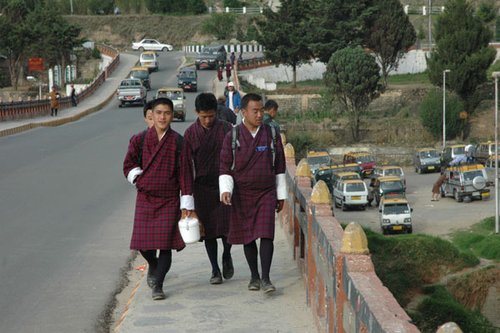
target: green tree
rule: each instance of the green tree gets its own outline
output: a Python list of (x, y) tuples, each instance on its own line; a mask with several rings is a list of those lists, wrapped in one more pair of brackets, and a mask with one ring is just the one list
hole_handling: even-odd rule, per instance
[(367, 31), (366, 46), (374, 52), (377, 60), (381, 67), (384, 87), (387, 87), (387, 78), (390, 71), (397, 69), (399, 60), (403, 57), (405, 53), (416, 41), (416, 32), (408, 17), (405, 13), (402, 5), (399, 0), (375, 0), (375, 6), (376, 10), (369, 22)]
[(258, 38), (259, 43), (265, 47), (264, 55), (276, 65), (282, 64), (291, 66), (293, 71), (293, 87), (296, 87), (296, 72), (297, 68), (300, 64), (308, 62), (312, 58), (312, 53), (309, 47), (309, 42), (304, 32), (306, 24), (306, 19), (304, 14), (308, 9), (308, 2), (305, 0), (283, 0), (277, 13), (267, 8), (264, 13), (265, 20), (261, 24), (261, 33)]
[(147, 0), (146, 5), (149, 11), (153, 13), (169, 13), (192, 14), (200, 14), (206, 12), (206, 7), (203, 0)]
[[(437, 88), (430, 91), (425, 97), (419, 107), (421, 120), (424, 127), (436, 138), (442, 137), (443, 119), (443, 91)], [(446, 100), (446, 139), (452, 139), (459, 135), (463, 128), (463, 123), (459, 117), (460, 112), (464, 110), (463, 102), (453, 93), (447, 93)]]
[(488, 1), (481, 2), (476, 10), (476, 15), (485, 23), (490, 23), (494, 21), (496, 17), (497, 8), (496, 8), (494, 0), (486, 0)]
[(448, 69), (452, 71), (447, 75), (447, 87), (458, 95), (463, 100), (465, 112), (471, 114), (480, 102), (476, 95), (479, 86), (487, 81), (486, 71), (495, 59), (496, 51), (488, 45), (492, 37), (491, 33), (474, 13), (473, 8), (464, 0), (449, 0), (444, 13), (438, 17), (434, 31), (436, 46), (428, 60), (428, 70), (430, 81), (437, 86), (442, 86), (443, 70)]
[(373, 57), (358, 46), (359, 47), (348, 47), (335, 52), (331, 57), (327, 65), (326, 71), (324, 74), (324, 80), (327, 90), (349, 115), (351, 132), (354, 140), (359, 142), (360, 117), (366, 113), (367, 108), (373, 99), (378, 97), (383, 87), (380, 83), (380, 69)]
[(309, 24), (306, 32), (310, 41), (310, 46), (316, 56), (322, 62), (327, 63), (334, 52), (349, 46), (362, 45), (366, 32), (366, 23), (373, 13), (374, 9), (372, 5), (372, 0), (312, 0), (308, 2), (312, 8), (312, 12), (309, 16)]
[(203, 22), (203, 29), (207, 32), (215, 36), (218, 40), (222, 40), (227, 39), (233, 35), (236, 18), (235, 14), (229, 13), (213, 13), (210, 17)]
[(235, 8), (241, 8), (243, 6), (241, 2), (242, 1), (236, 0), (225, 0), (223, 1), (223, 5), (224, 7)]

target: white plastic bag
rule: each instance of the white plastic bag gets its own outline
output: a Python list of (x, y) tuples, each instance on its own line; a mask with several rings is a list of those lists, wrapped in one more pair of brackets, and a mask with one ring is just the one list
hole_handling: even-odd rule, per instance
[(198, 219), (190, 217), (182, 218), (178, 223), (179, 228), (183, 241), (187, 244), (197, 243), (200, 239), (200, 225)]

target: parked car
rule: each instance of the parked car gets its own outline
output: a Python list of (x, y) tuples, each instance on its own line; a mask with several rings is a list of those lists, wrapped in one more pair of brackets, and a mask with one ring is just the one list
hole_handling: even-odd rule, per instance
[(353, 180), (346, 180), (338, 182), (334, 188), (333, 195), (333, 199), (335, 207), (341, 207), (344, 211), (350, 208), (358, 207), (362, 209), (366, 209), (368, 192), (367, 187), (364, 181), (359, 179), (355, 179)]
[(331, 157), (327, 149), (319, 148), (308, 149), (307, 156), (307, 162), (313, 176), (314, 177), (318, 170), (322, 167), (326, 167), (331, 165), (332, 161)]
[(482, 164), (470, 164), (468, 165), (464, 165), (452, 166), (445, 169), (446, 180), (443, 183), (441, 187), (441, 196), (444, 197), (451, 196), (458, 202), (462, 202), (467, 196), (470, 200), (475, 199), (488, 199), (490, 196), (490, 190), (485, 187), (488, 180), (485, 168)]
[(493, 142), (487, 141), (489, 142), (483, 142), (478, 145), (477, 146), (475, 150), (475, 157), (477, 162), (480, 163), (485, 164), (488, 159), (494, 155), (496, 155), (495, 148), (495, 143)]
[(387, 196), (383, 198), (380, 203), (379, 210), (380, 224), (383, 234), (386, 234), (390, 232), (403, 232), (412, 233), (412, 212), (413, 210), (404, 196), (400, 195), (395, 195), (393, 196)]
[(177, 88), (161, 88), (157, 90), (156, 98), (164, 97), (168, 98), (173, 101), (174, 109), (174, 118), (185, 122), (186, 115), (184, 102), (185, 98), (183, 89)]
[(139, 42), (133, 42), (132, 45), (132, 49), (135, 50), (140, 50), (141, 52), (146, 51), (171, 51), (173, 50), (173, 46), (169, 44), (160, 43), (160, 42), (154, 39), (144, 39)]
[(400, 194), (405, 195), (405, 187), (402, 180), (398, 177), (394, 176), (386, 176), (384, 177), (380, 177), (376, 179), (374, 189), (374, 198), (377, 206), (379, 206), (382, 198), (388, 194)]
[(150, 51), (146, 51), (146, 52), (141, 53), (139, 61), (140, 61), (141, 68), (142, 67), (148, 68), (150, 72), (159, 70), (159, 63), (158, 58), (155, 52)]
[(187, 68), (182, 68), (179, 72), (177, 76), (178, 82), (178, 87), (181, 88), (185, 91), (191, 91), (196, 92), (197, 90), (197, 72), (195, 68), (189, 67), (185, 67)]
[(215, 69), (218, 64), (222, 62), (224, 64), (226, 63), (227, 53), (225, 47), (222, 45), (214, 45), (210, 46), (205, 46), (197, 56), (195, 62), (196, 69), (204, 69), (206, 68), (211, 69)]
[(141, 79), (125, 79), (121, 81), (116, 93), (117, 97), (120, 103), (119, 107), (125, 106), (127, 104), (138, 104), (145, 105), (147, 102), (147, 90), (142, 84)]
[(361, 167), (362, 177), (365, 178), (372, 174), (373, 170), (375, 166), (375, 159), (373, 155), (368, 152), (363, 151), (361, 152), (349, 152), (343, 155), (343, 164), (356, 163)]
[(348, 172), (335, 172), (332, 174), (332, 178), (331, 182), (332, 184), (332, 188), (336, 186), (337, 182), (346, 180), (355, 179), (361, 179), (360, 175), (358, 173), (350, 171), (346, 171)]
[(378, 167), (375, 167), (373, 172), (372, 177), (377, 177), (394, 176), (399, 177), (403, 182), (405, 188), (406, 190), (406, 180), (404, 172), (402, 168), (398, 166), (382, 166)]
[(133, 67), (130, 72), (128, 76), (130, 78), (140, 79), (142, 83), (147, 90), (151, 90), (151, 83), (150, 74), (148, 68), (144, 67)]
[(432, 148), (420, 148), (422, 149), (417, 149), (414, 155), (413, 159), (415, 168), (415, 172), (420, 174), (424, 172), (436, 172), (440, 171), (441, 162), (439, 153), (436, 149)]
[(441, 167), (444, 168), (448, 166), (449, 166), (452, 161), (461, 160), (466, 160), (465, 153), (465, 145), (461, 144), (457, 145), (453, 145), (445, 147), (441, 155)]
[[(487, 185), (494, 185), (495, 181), (495, 167), (496, 169), (495, 158), (496, 156), (491, 156), (493, 157), (488, 158), (485, 163), (485, 168), (487, 176)], [(497, 156), (497, 158), (499, 165), (499, 181), (500, 179), (500, 156)]]

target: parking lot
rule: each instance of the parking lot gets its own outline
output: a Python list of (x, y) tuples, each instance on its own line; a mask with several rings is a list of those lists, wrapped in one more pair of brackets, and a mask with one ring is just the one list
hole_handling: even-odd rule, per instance
[[(438, 202), (431, 201), (431, 192), (432, 186), (439, 176), (439, 173), (420, 174), (416, 174), (413, 168), (404, 168), (405, 175), (407, 180), (407, 187), (406, 196), (413, 210), (412, 217), (413, 229), (413, 233), (420, 233), (443, 236), (452, 232), (458, 229), (465, 228), (495, 214), (495, 204), (494, 187), (489, 187), (491, 192), (491, 198), (488, 200), (457, 203), (452, 197), (441, 198)], [(378, 208), (371, 206), (364, 211), (358, 210), (353, 210), (343, 211), (339, 208), (334, 208), (334, 214), (341, 223), (347, 223), (354, 221), (374, 231), (381, 233)]]

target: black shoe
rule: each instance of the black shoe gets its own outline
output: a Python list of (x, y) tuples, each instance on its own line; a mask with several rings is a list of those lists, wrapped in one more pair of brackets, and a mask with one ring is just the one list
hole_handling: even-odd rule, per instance
[(269, 279), (263, 279), (261, 283), (262, 289), (266, 294), (269, 293), (274, 292), (276, 289)]
[(150, 266), (148, 268), (147, 279), (147, 283), (150, 288), (154, 288), (155, 282), (154, 270), (156, 270)]
[(223, 281), (222, 278), (220, 271), (219, 271), (215, 273), (212, 273), (212, 275), (210, 279), (210, 284), (222, 284)]
[(230, 279), (233, 277), (234, 273), (234, 269), (232, 259), (230, 256), (228, 260), (224, 260), (223, 258), (223, 275), (224, 279)]
[(155, 300), (162, 300), (166, 298), (166, 296), (163, 291), (162, 288), (162, 286), (156, 285), (155, 285), (152, 290), (152, 299)]
[(261, 284), (261, 280), (257, 278), (252, 278), (249, 283), (248, 286), (248, 290), (255, 291), (256, 291), (260, 290)]

